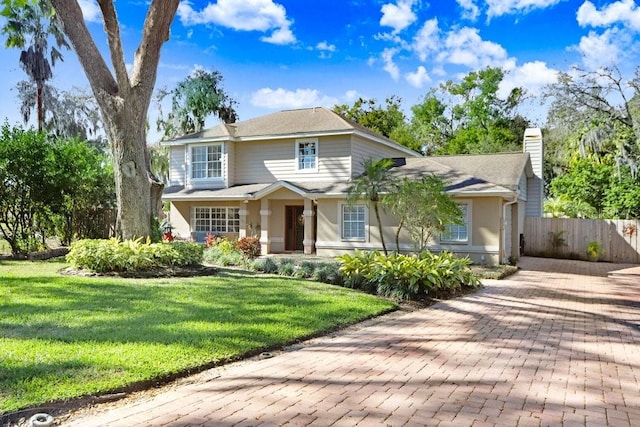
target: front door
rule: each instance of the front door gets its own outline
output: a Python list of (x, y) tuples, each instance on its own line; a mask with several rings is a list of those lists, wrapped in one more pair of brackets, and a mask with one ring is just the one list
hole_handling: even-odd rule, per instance
[(285, 251), (304, 251), (304, 206), (285, 206)]

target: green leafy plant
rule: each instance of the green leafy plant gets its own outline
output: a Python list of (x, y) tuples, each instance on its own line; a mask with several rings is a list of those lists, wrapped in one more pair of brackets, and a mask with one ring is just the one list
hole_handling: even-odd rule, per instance
[(600, 243), (601, 242), (595, 241), (590, 241), (586, 249), (587, 256), (592, 260), (598, 260), (599, 257), (605, 254), (605, 252)]
[(562, 247), (567, 246), (566, 241), (564, 235), (567, 231), (562, 230), (549, 233), (549, 243), (551, 247), (552, 253), (557, 254), (559, 253)]
[(203, 247), (199, 244), (188, 242), (154, 243), (140, 239), (121, 241), (117, 239), (102, 240), (98, 239), (87, 239), (74, 242), (71, 246), (69, 254), (65, 258), (73, 267), (102, 273), (107, 272), (142, 271), (151, 269), (200, 264), (203, 258)]
[(467, 258), (457, 258), (450, 253), (444, 252), (437, 255), (430, 252), (425, 252), (419, 255), (392, 254), (386, 257), (378, 252), (365, 252), (357, 251), (353, 254), (347, 254), (338, 258), (341, 263), (340, 272), (344, 277), (345, 286), (359, 289), (398, 299), (418, 299), (439, 291), (451, 291), (466, 287), (472, 288), (479, 286), (479, 278), (470, 270), (471, 261)]

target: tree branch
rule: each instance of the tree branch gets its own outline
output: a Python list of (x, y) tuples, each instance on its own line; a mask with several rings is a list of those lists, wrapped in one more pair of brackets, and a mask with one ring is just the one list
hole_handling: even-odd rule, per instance
[(112, 0), (98, 0), (99, 5), (103, 15), (105, 32), (107, 36), (111, 57), (112, 64), (114, 68), (119, 88), (121, 92), (130, 90), (130, 84), (123, 53), (121, 36), (120, 35), (120, 30), (116, 13)]
[(118, 86), (97, 47), (86, 26), (81, 9), (77, 1), (61, 0), (50, 0), (56, 11), (57, 17), (61, 20), (65, 33), (69, 39), (85, 71), (87, 77), (93, 90), (96, 94), (104, 92), (115, 96), (118, 92)]
[(178, 7), (179, 0), (153, 0), (147, 13), (144, 24), (142, 40), (136, 51), (131, 78), (131, 86), (136, 90), (142, 90), (151, 93), (155, 84), (161, 47), (169, 38), (170, 27)]

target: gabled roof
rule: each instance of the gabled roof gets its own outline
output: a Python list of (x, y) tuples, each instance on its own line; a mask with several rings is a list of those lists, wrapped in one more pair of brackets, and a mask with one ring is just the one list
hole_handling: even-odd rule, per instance
[(343, 117), (329, 109), (322, 107), (308, 108), (282, 111), (231, 124), (220, 124), (214, 127), (195, 133), (183, 136), (171, 141), (165, 141), (162, 145), (181, 145), (186, 143), (223, 141), (228, 140), (240, 141), (257, 140), (264, 140), (280, 138), (293, 138), (316, 137), (324, 135), (356, 134), (387, 146), (391, 146), (406, 153), (410, 156), (419, 156), (419, 154), (369, 129)]

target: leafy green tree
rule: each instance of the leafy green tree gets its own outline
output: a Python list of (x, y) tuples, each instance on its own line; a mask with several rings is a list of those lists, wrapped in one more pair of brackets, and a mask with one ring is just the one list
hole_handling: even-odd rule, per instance
[(70, 244), (73, 237), (84, 238), (104, 237), (97, 232), (103, 224), (91, 224), (92, 220), (97, 212), (107, 208), (112, 208), (115, 203), (115, 194), (112, 163), (106, 154), (82, 140), (75, 138), (70, 139), (59, 139), (54, 146), (57, 167), (55, 172), (57, 185), (60, 190), (60, 199), (57, 204), (51, 207), (52, 212), (55, 216), (56, 230), (62, 243), (66, 245)]
[(396, 180), (391, 170), (394, 164), (391, 159), (378, 159), (380, 160), (369, 159), (363, 163), (363, 172), (358, 176), (352, 179), (349, 186), (347, 200), (350, 203), (354, 203), (359, 200), (368, 200), (372, 204), (377, 221), (381, 242), (385, 256), (388, 252), (385, 242), (380, 213), (380, 206), (383, 195), (393, 189)]
[(14, 255), (22, 255), (37, 248), (38, 244), (37, 234), (44, 240), (44, 230), (50, 228), (48, 211), (48, 207), (56, 204), (59, 193), (57, 185), (57, 166), (53, 146), (49, 142), (44, 133), (10, 126), (5, 123), (0, 131), (0, 233), (9, 244)]
[[(170, 139), (179, 136), (200, 131), (204, 126), (207, 117), (214, 115), (226, 123), (234, 123), (238, 118), (235, 108), (236, 102), (222, 89), (221, 84), (223, 78), (221, 73), (217, 71), (209, 71), (202, 69), (196, 69), (190, 76), (179, 82), (173, 90), (162, 89), (158, 92), (156, 100), (160, 111), (160, 116), (157, 122), (157, 129), (163, 133), (163, 139)], [(169, 94), (171, 98), (171, 110), (165, 119), (162, 114), (161, 103)]]
[(423, 252), (435, 236), (445, 231), (447, 225), (460, 224), (462, 220), (462, 211), (453, 198), (445, 192), (446, 184), (443, 180), (435, 176), (423, 176), (420, 180), (412, 180), (405, 178), (399, 182), (393, 192), (384, 196), (383, 205), (395, 216), (400, 220), (396, 235), (396, 245), (399, 249), (399, 235), (403, 227), (407, 229), (414, 243), (416, 252)]
[(427, 93), (420, 103), (412, 106), (412, 118), (406, 126), (402, 137), (408, 140), (405, 145), (418, 148), (424, 154), (459, 154), (499, 152), (520, 150), (522, 138), (525, 130), (529, 125), (529, 121), (516, 112), (524, 99), (525, 91), (521, 88), (514, 88), (505, 99), (497, 95), (506, 72), (499, 68), (487, 68), (469, 73), (459, 83), (450, 80)]
[(563, 197), (576, 202), (583, 202), (592, 207), (599, 216), (603, 213), (605, 194), (614, 170), (611, 161), (605, 162), (600, 162), (591, 158), (578, 158), (573, 163), (568, 172), (555, 178), (551, 184), (551, 194), (555, 197)]
[(352, 106), (344, 104), (334, 106), (333, 111), (358, 124), (381, 134), (386, 137), (390, 137), (396, 129), (404, 124), (405, 120), (405, 116), (401, 109), (401, 99), (394, 95), (385, 99), (384, 105), (378, 105), (376, 99), (365, 99), (361, 97), (356, 100)]
[[(62, 55), (58, 49), (69, 48), (54, 10), (49, 0), (3, 0), (0, 14), (6, 18), (6, 22), (2, 29), (2, 33), (6, 36), (5, 47), (21, 49), (20, 65), (36, 87), (37, 120), (38, 130), (42, 130), (44, 125), (44, 119), (43, 96), (46, 82), (52, 78), (52, 68), (58, 60), (63, 60)], [(57, 48), (53, 46), (49, 47), (49, 37), (54, 37)]]
[(595, 156), (599, 158), (613, 154), (616, 162), (629, 168), (632, 175), (635, 179), (640, 163), (640, 67), (638, 67), (633, 78), (624, 78), (618, 69), (602, 69), (595, 71), (587, 71), (577, 68), (571, 73), (560, 73), (557, 82), (549, 85), (545, 91), (545, 98), (552, 100), (548, 116), (549, 127), (566, 135), (570, 150), (577, 151), (583, 156)]

